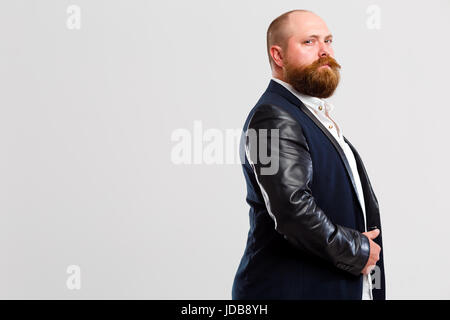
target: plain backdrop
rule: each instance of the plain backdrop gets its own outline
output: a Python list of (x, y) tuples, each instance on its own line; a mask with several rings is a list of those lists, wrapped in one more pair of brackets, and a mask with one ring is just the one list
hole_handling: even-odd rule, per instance
[[(0, 10), (0, 299), (230, 299), (233, 278), (244, 249), (249, 225), (245, 182), (240, 164), (176, 164), (173, 160), (173, 133), (180, 129), (193, 134), (195, 120), (204, 128), (223, 133), (230, 129), (242, 129), (246, 116), (266, 88), (271, 76), (265, 44), (266, 29), (274, 18), (291, 9), (309, 9), (323, 17), (334, 36), (335, 57), (342, 66), (340, 85), (331, 100), (336, 106), (333, 115), (362, 156), (380, 204), (382, 222), (388, 299), (450, 299), (448, 232), (450, 222), (448, 148), (450, 105), (448, 99), (450, 4), (449, 0), (409, 1), (280, 1), (205, 0), (183, 1), (103, 0), (2, 0)], [(81, 269), (81, 288), (76, 290), (69, 289), (67, 268), (73, 264)], [(68, 27), (71, 4), (79, 8), (80, 29)]]

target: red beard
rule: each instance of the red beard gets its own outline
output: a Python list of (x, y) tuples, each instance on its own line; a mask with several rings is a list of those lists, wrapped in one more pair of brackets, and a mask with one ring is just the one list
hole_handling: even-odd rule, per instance
[[(291, 66), (290, 64), (287, 64), (284, 71), (284, 77), (287, 83), (291, 84), (297, 91), (303, 94), (320, 98), (328, 98), (333, 94), (338, 85), (340, 78), (339, 70), (341, 67), (334, 58), (328, 56), (320, 58), (311, 64), (304, 67)], [(328, 64), (329, 67), (320, 67)]]

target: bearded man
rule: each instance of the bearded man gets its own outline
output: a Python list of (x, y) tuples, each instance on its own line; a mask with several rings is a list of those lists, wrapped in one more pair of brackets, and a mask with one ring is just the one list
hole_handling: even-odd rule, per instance
[[(245, 160), (242, 165), (247, 187), (246, 201), (250, 206), (250, 226), (246, 247), (235, 276), (232, 291), (232, 299), (328, 299), (385, 300), (385, 276), (382, 250), (381, 223), (378, 202), (360, 156), (343, 133), (342, 128), (330, 117), (334, 106), (325, 99), (333, 94), (338, 85), (340, 66), (334, 57), (332, 37), (325, 22), (318, 15), (306, 10), (292, 10), (278, 17), (270, 25), (267, 32), (267, 49), (272, 72), (272, 78), (267, 88), (245, 121), (241, 143), (241, 159)], [(276, 170), (268, 170), (268, 155), (270, 155), (270, 166)]]

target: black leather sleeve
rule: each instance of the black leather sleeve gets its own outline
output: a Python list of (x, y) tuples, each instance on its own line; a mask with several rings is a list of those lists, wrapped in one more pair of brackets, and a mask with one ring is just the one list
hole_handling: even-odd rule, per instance
[[(300, 124), (283, 108), (272, 105), (260, 105), (250, 120), (247, 132), (245, 147), (247, 158), (254, 172), (265, 202), (268, 211), (275, 223), (275, 229), (291, 243), (301, 250), (331, 262), (333, 265), (354, 275), (360, 275), (369, 257), (370, 246), (368, 238), (357, 230), (334, 224), (317, 205), (310, 189), (313, 176), (312, 162), (307, 142)], [(269, 167), (267, 158), (264, 154), (271, 158)], [(262, 146), (268, 150), (259, 150)]]

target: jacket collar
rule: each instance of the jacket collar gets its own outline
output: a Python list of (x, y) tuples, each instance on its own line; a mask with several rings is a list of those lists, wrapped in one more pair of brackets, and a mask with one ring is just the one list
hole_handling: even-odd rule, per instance
[(318, 107), (322, 106), (329, 112), (333, 111), (334, 107), (334, 105), (328, 101), (324, 99), (307, 95), (302, 94), (295, 89), (292, 85), (286, 82), (276, 78), (272, 78), (271, 80), (280, 84), (285, 87), (300, 100), (304, 104), (308, 107), (316, 112), (320, 112), (322, 110)]

